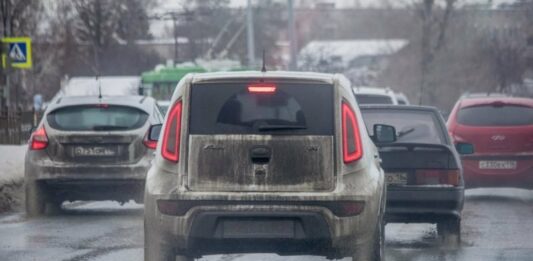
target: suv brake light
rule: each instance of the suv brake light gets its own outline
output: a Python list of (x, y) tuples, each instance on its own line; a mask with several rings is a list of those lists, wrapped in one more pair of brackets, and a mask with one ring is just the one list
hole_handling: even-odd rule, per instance
[(173, 162), (178, 162), (179, 160), (180, 141), (181, 135), (181, 129), (182, 107), (182, 103), (183, 102), (179, 101), (172, 107), (168, 114), (168, 118), (165, 127), (162, 143), (162, 156), (166, 159)]
[(30, 145), (31, 150), (41, 150), (45, 149), (48, 145), (48, 138), (44, 126), (42, 126), (39, 128), (32, 134), (31, 139), (31, 147)]
[(342, 128), (343, 150), (343, 159), (345, 164), (351, 163), (360, 159), (363, 155), (361, 142), (360, 131), (355, 113), (351, 107), (346, 102), (342, 102)]
[(446, 185), (459, 186), (460, 177), (459, 170), (448, 170), (428, 169), (416, 170), (416, 185)]
[(277, 88), (275, 85), (269, 84), (254, 84), (248, 86), (248, 92), (252, 93), (265, 94), (271, 94), (275, 93)]

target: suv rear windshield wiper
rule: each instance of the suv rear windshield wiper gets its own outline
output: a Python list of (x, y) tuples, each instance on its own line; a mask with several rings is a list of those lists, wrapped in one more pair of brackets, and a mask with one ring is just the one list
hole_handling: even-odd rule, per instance
[(258, 129), (260, 131), (267, 131), (286, 130), (298, 130), (307, 129), (307, 127), (302, 125), (276, 125), (265, 124), (258, 126), (257, 130)]
[(92, 129), (95, 131), (101, 131), (118, 130), (126, 130), (130, 128), (128, 126), (124, 126), (108, 125), (96, 125), (95, 127), (94, 125)]

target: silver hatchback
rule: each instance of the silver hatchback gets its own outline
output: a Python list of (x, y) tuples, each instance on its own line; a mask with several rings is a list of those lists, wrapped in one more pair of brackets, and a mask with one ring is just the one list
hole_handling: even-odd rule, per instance
[(58, 209), (63, 201), (86, 200), (114, 200), (123, 202), (133, 199), (141, 203), (146, 175), (157, 143), (149, 141), (147, 136), (150, 125), (162, 123), (162, 117), (156, 103), (152, 98), (137, 96), (125, 96), (103, 97), (79, 96), (81, 97), (63, 97), (49, 105), (38, 127), (31, 136), (25, 161), (26, 211), (29, 216), (39, 216), (47, 213), (47, 209)]
[[(175, 91), (163, 126), (154, 126), (152, 137), (158, 137), (158, 131), (163, 129), (153, 165), (148, 173), (145, 192), (145, 260), (187, 260), (209, 254), (230, 253), (273, 252), (282, 255), (307, 254), (336, 258), (352, 256), (360, 260), (381, 260), (383, 253), (383, 217), (385, 206), (385, 185), (378, 152), (367, 132), (348, 80), (339, 75), (286, 72), (232, 72), (189, 75), (182, 79)], [(393, 139), (395, 131), (389, 126), (376, 126), (379, 139)]]

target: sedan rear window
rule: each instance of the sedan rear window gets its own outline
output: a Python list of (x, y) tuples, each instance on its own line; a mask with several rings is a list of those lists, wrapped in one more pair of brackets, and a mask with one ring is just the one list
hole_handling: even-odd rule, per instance
[(459, 110), (457, 118), (458, 123), (471, 126), (514, 126), (533, 125), (533, 108), (524, 106), (514, 105), (501, 105), (497, 106), (489, 105), (481, 105), (483, 106), (466, 107)]
[(359, 105), (366, 104), (393, 104), (391, 97), (384, 95), (374, 95), (360, 94), (356, 94), (356, 99)]
[(50, 126), (55, 129), (67, 131), (102, 131), (125, 130), (137, 129), (143, 126), (147, 120), (148, 114), (145, 112), (136, 108), (125, 106), (118, 106), (102, 104), (97, 104), (93, 105), (83, 105), (64, 107), (56, 110), (47, 115), (47, 119)]
[(274, 87), (265, 89), (267, 91), (253, 91), (248, 84), (244, 83), (207, 83), (192, 85), (190, 121), (190, 134), (270, 134), (303, 135), (334, 135), (333, 116), (333, 86), (322, 84), (278, 83)]
[(364, 120), (369, 133), (373, 136), (373, 126), (376, 124), (384, 124), (394, 126), (397, 132), (397, 143), (414, 143), (437, 144), (446, 144), (445, 133), (443, 128), (439, 123), (439, 119), (432, 112), (426, 111), (393, 110), (375, 109), (364, 109), (362, 111)]

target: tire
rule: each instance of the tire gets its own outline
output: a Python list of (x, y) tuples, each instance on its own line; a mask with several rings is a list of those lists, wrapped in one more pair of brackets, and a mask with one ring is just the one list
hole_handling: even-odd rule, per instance
[(437, 223), (437, 231), (440, 239), (445, 246), (454, 247), (459, 247), (461, 240), (461, 218), (450, 218)]
[(181, 255), (177, 255), (172, 247), (166, 244), (163, 244), (157, 240), (154, 240), (154, 236), (152, 234), (151, 230), (147, 228), (145, 220), (144, 227), (144, 260), (147, 261), (191, 261), (194, 259), (189, 257)]
[(33, 180), (28, 180), (25, 184), (25, 206), (26, 212), (29, 217), (37, 217), (42, 216), (46, 214), (46, 207), (48, 199), (46, 185), (39, 181)]

